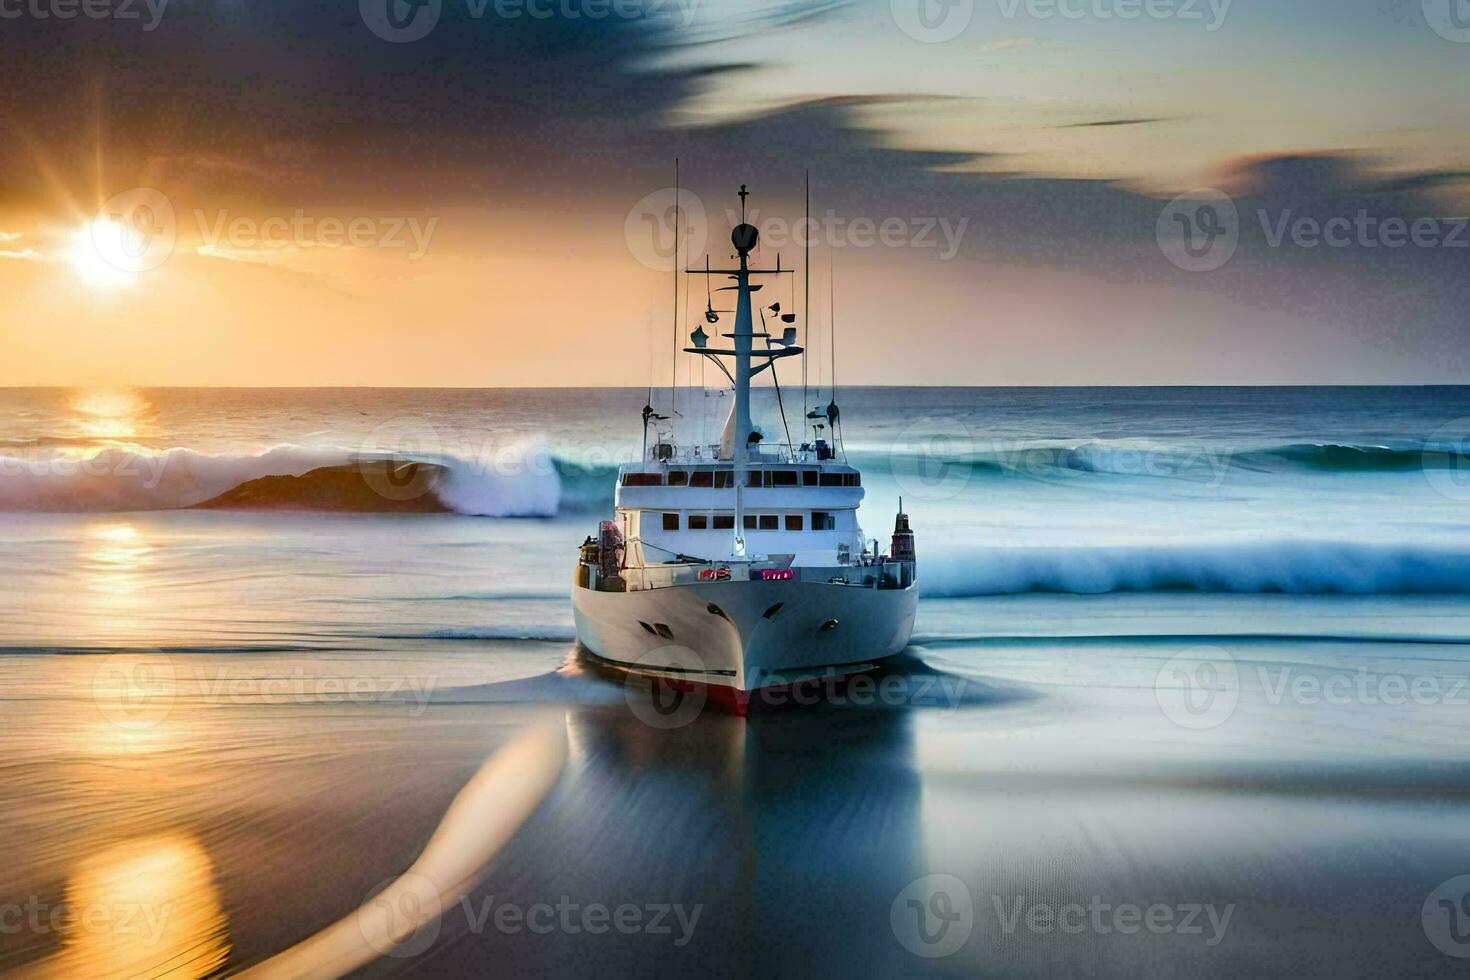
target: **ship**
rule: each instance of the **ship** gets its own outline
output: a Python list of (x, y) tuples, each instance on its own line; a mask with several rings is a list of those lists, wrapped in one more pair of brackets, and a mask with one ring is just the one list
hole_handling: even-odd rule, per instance
[[(649, 403), (643, 410), (643, 449), (637, 461), (619, 466), (612, 519), (603, 520), (580, 548), (571, 594), (578, 645), (603, 666), (684, 691), (694, 691), (739, 714), (800, 690), (818, 690), (879, 668), (908, 645), (917, 609), (915, 536), (900, 499), (888, 550), (866, 537), (857, 519), (865, 493), (860, 470), (846, 460), (835, 383), (828, 404), (803, 413), (798, 441), (768, 442), (752, 418), (752, 380), (764, 372), (779, 386), (778, 364), (806, 354), (791, 312), (755, 301), (765, 279), (794, 275), (795, 269), (754, 267), (760, 234), (746, 219), (747, 186), (740, 185), (740, 222), (731, 230), (732, 268), (675, 268), (675, 274), (705, 276), (707, 295), (733, 293), (734, 310), (714, 310), (713, 298), (682, 352), (707, 359), (722, 371), (733, 395), (718, 444), (683, 441)], [(718, 332), (732, 313), (731, 330)], [(810, 245), (806, 265), (809, 298)], [(710, 280), (730, 283), (714, 290)]]

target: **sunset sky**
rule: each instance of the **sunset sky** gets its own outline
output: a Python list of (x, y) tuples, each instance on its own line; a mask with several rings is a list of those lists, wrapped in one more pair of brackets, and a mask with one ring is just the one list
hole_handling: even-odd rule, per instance
[[(1444, 0), (825, 0), (772, 3), (699, 0), (428, 0), (421, 10), (402, 0), (91, 0), (91, 17), (67, 0), (0, 0), (0, 338), (0, 385), (639, 385), (669, 376), (674, 318), (662, 220), (678, 156), (697, 240), (723, 259), (736, 186), (749, 183), (767, 261), (800, 262), (800, 248), (771, 218), (800, 218), (803, 171), (810, 168), (819, 229), (813, 255), (814, 332), (825, 347), (829, 269), (835, 271), (841, 382), (906, 384), (1470, 383), (1470, 233), (1455, 219), (1470, 212), (1470, 13)], [(1228, 194), (1230, 251), (1179, 260), (1178, 214), (1198, 216), (1198, 191)], [(705, 284), (694, 278), (676, 316), (686, 331), (701, 321)], [(766, 297), (800, 304), (784, 285)], [(1320, 240), (1335, 220), (1343, 238)]]

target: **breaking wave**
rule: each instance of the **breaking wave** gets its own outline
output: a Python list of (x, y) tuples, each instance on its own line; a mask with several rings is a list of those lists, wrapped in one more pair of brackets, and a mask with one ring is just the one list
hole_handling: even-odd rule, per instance
[(1192, 477), (1219, 480), (1236, 471), (1288, 474), (1398, 472), (1419, 470), (1470, 469), (1470, 459), (1461, 447), (1398, 447), (1335, 443), (1293, 443), (1249, 449), (1203, 442), (1190, 446), (1138, 440), (1028, 441), (953, 453), (953, 444), (936, 445), (934, 455), (925, 453), (922, 446), (905, 446), (887, 455), (875, 452), (855, 453), (865, 465), (882, 465), (895, 475), (917, 475), (930, 479), (942, 479), (956, 472), (984, 476), (1019, 474), (1035, 476), (1072, 476), (1102, 474), (1127, 476)]
[[(496, 517), (551, 517), (569, 503), (573, 509), (587, 504), (592, 480), (600, 481), (604, 499), (611, 500), (612, 473), (581, 470), (534, 449), (518, 455), (519, 463), (492, 465), (440, 454), (411, 457), (281, 445), (260, 454), (209, 454), (182, 447), (163, 451), (109, 449), (84, 457), (52, 455), (31, 459), (0, 455), (0, 512), (117, 512), (170, 510), (186, 508), (339, 512), (433, 512)], [(569, 474), (570, 500), (564, 493), (563, 471)]]
[(962, 557), (944, 554), (928, 560), (921, 555), (919, 573), (921, 592), (928, 598), (959, 598), (1042, 592), (1082, 594), (1175, 591), (1240, 593), (1341, 594), (1470, 594), (1470, 551), (1420, 546), (1286, 540), (1262, 543), (1143, 547), (978, 548)]

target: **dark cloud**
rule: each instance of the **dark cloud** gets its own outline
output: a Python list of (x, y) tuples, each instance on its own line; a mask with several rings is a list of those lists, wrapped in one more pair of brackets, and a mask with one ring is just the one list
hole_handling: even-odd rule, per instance
[[(736, 81), (753, 66), (669, 57), (680, 48), (829, 15), (836, 5), (820, 0), (684, 31), (671, 18), (471, 18), (464, 0), (447, 0), (439, 26), (420, 42), (391, 45), (370, 33), (354, 3), (173, 0), (155, 32), (117, 21), (6, 22), (0, 72), (2, 111), (17, 138), (0, 143), (0, 175), (10, 204), (39, 201), (51, 193), (36, 160), (89, 192), (100, 132), (104, 192), (148, 183), (171, 194), (303, 206), (349, 200), (387, 207), (444, 206), (470, 202), (523, 210), (605, 212), (617, 223), (640, 196), (667, 185), (674, 156), (719, 223), (736, 184), (752, 183), (758, 208), (793, 211), (806, 169), (811, 169), (817, 206), (850, 217), (966, 220), (963, 258), (970, 263), (1016, 263), (1226, 296), (1238, 303), (1336, 324), (1374, 342), (1407, 344), (1424, 355), (1463, 358), (1470, 287), (1466, 248), (1378, 247), (1358, 241), (1342, 248), (1273, 243), (1268, 231), (1285, 218), (1322, 221), (1365, 214), (1408, 222), (1445, 216), (1441, 190), (1467, 177), (1458, 171), (1385, 176), (1361, 157), (1327, 153), (1247, 159), (1225, 168), (1218, 183), (1232, 194), (1239, 217), (1237, 255), (1218, 271), (1189, 274), (1168, 263), (1157, 245), (1156, 229), (1166, 201), (1117, 182), (1006, 172), (1003, 157), (899, 147), (858, 121), (862, 109), (914, 96), (840, 96), (797, 103), (742, 118), (674, 128), (674, 110), (713, 85)], [(1116, 118), (1079, 126), (1144, 126), (1163, 119)]]
[[(95, 145), (101, 140), (107, 182), (128, 186), (145, 181), (196, 188), (202, 193), (256, 193), (300, 200), (330, 195), (445, 200), (550, 183), (571, 190), (594, 174), (601, 158), (662, 125), (669, 111), (721, 76), (742, 70), (744, 65), (655, 66), (655, 59), (680, 42), (680, 4), (664, 2), (651, 17), (610, 16), (607, 5), (570, 4), (604, 11), (600, 17), (500, 18), (492, 5), (477, 19), (465, 0), (446, 0), (438, 26), (424, 39), (400, 45), (384, 41), (367, 29), (354, 2), (258, 2), (254, 0), (173, 0), (155, 31), (117, 20), (7, 20), (0, 77), (5, 119), (19, 139), (6, 140), (0, 163), (11, 200), (41, 193), (33, 155), (40, 155), (60, 174), (93, 174)], [(823, 4), (802, 4), (775, 11), (778, 25)], [(749, 19), (743, 30), (762, 29), (762, 20)]]
[(1053, 127), (1059, 129), (1120, 127), (1137, 126), (1174, 121), (1165, 117), (1150, 118), (1144, 117), (1136, 118), (1118, 118), (1069, 124)]

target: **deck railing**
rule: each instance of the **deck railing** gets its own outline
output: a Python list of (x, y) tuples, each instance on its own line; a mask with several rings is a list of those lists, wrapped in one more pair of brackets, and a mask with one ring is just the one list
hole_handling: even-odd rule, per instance
[[(647, 461), (691, 464), (729, 462), (720, 458), (720, 444), (703, 444), (691, 446), (676, 446), (665, 443), (649, 447)], [(814, 463), (819, 461), (815, 449), (791, 443), (763, 443), (750, 447), (749, 460), (752, 465), (771, 464)]]
[[(903, 589), (915, 584), (915, 563), (906, 561), (874, 564), (788, 567), (775, 563), (674, 563), (625, 569), (620, 576), (624, 591), (635, 592), (697, 584), (714, 584), (722, 582), (745, 582), (762, 577), (763, 572), (781, 573), (789, 571), (796, 582), (878, 589)], [(585, 579), (579, 579), (587, 588), (604, 589), (608, 586), (600, 581), (595, 566), (582, 565), (587, 571)]]

